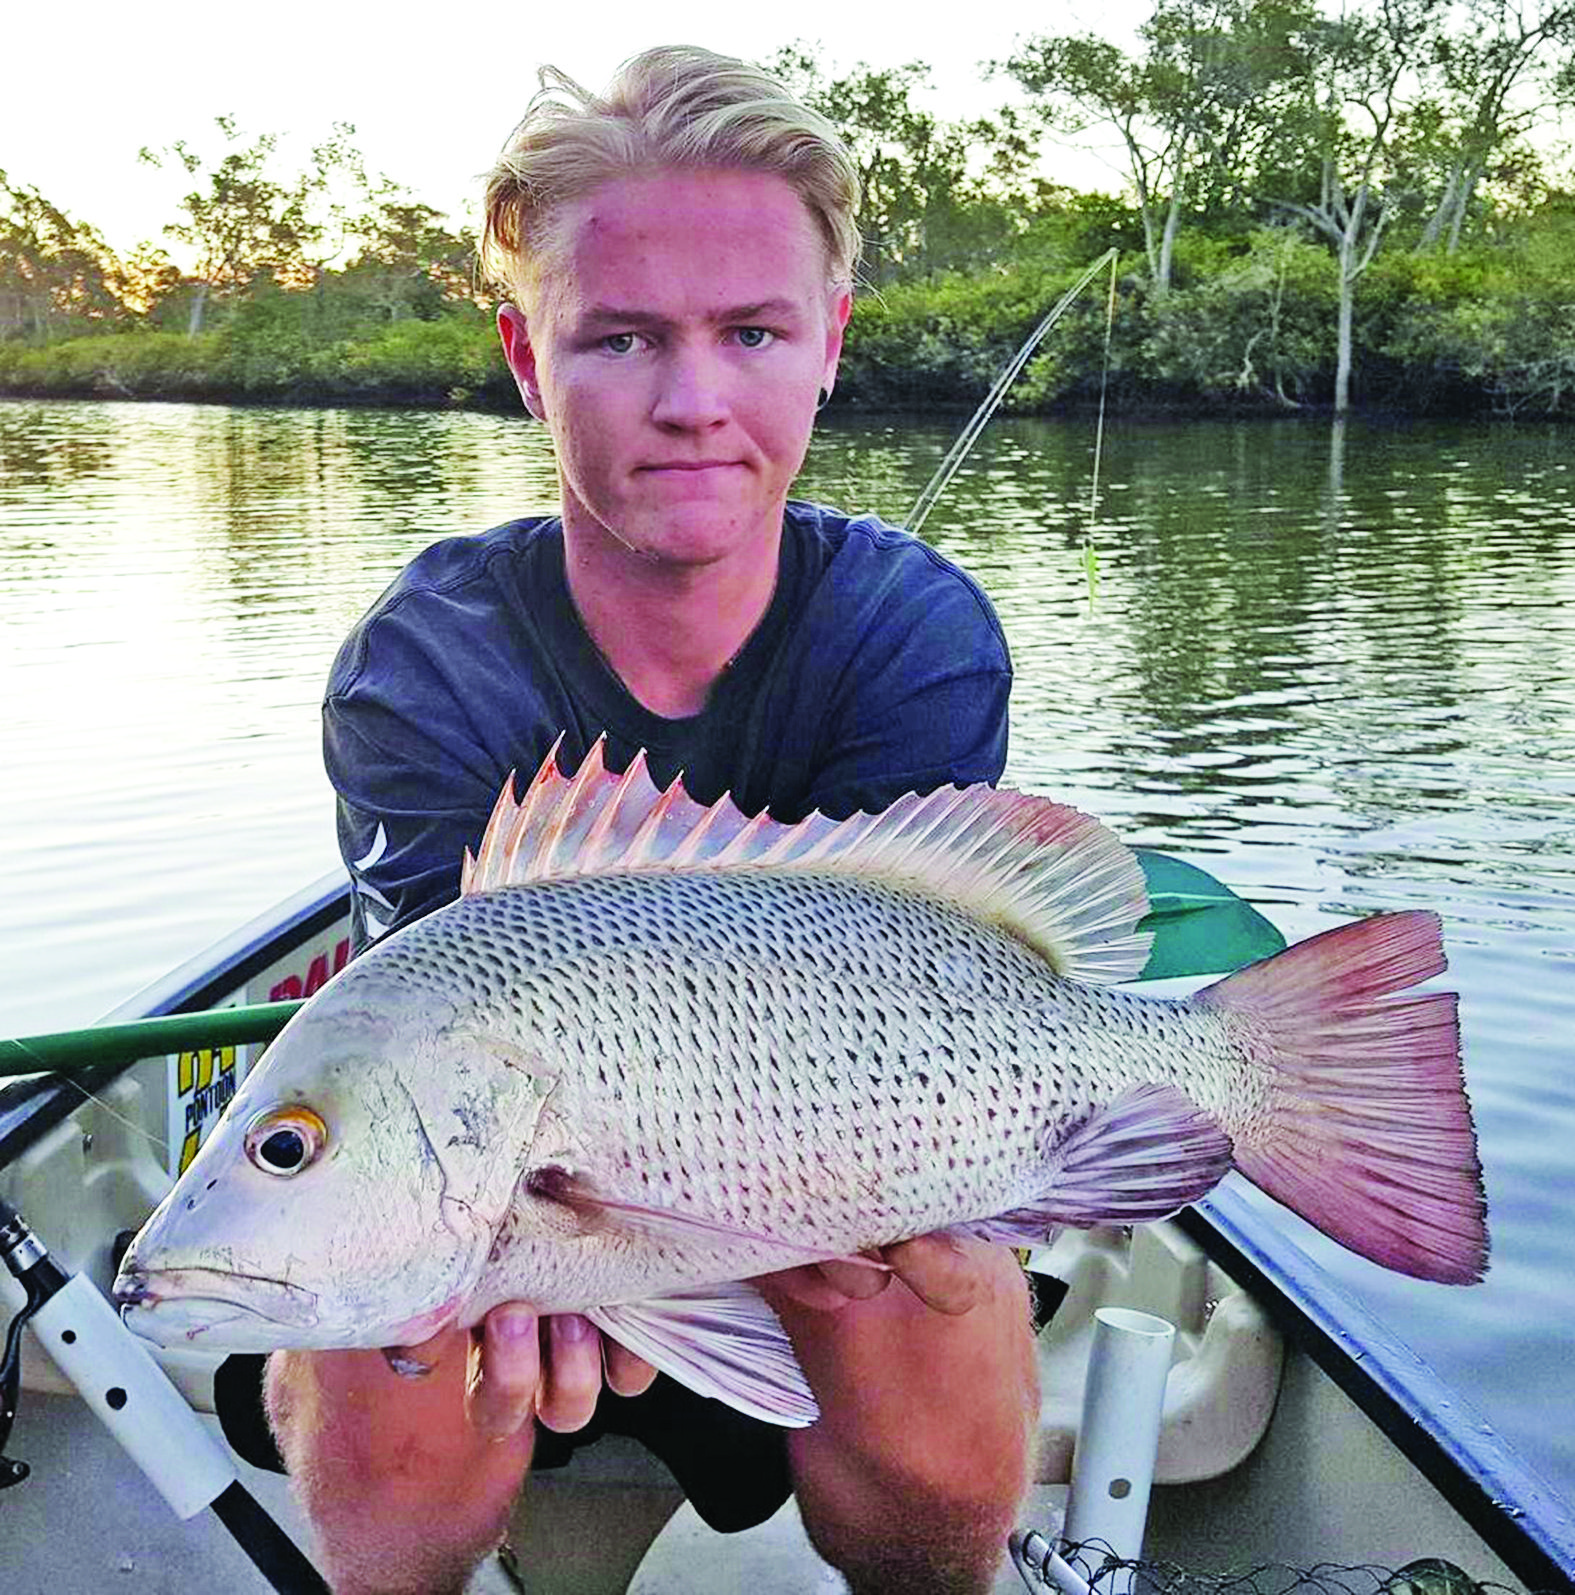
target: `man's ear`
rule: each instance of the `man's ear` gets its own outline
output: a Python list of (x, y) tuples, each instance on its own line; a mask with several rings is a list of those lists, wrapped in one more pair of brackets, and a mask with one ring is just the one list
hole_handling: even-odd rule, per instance
[(525, 408), (536, 420), (545, 420), (537, 374), (535, 353), (524, 313), (513, 304), (503, 302), (497, 310), (497, 327), (504, 354)]
[(834, 385), (843, 342), (845, 329), (851, 314), (853, 299), (851, 287), (837, 290), (832, 300), (828, 322), (823, 390), (829, 392)]

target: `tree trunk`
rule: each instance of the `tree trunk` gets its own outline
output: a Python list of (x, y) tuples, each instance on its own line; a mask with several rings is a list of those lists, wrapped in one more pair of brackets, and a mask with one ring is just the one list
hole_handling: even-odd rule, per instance
[(1452, 254), (1458, 251), (1463, 227), (1470, 205), (1483, 174), (1484, 163), (1479, 160), (1473, 162), (1462, 177), (1455, 200), (1455, 208), (1445, 252)]
[(1457, 194), (1463, 179), (1461, 163), (1457, 160), (1451, 167), (1438, 203), (1427, 221), (1416, 247), (1418, 253), (1423, 253), (1433, 248), (1452, 225), (1457, 214)]
[(199, 281), (196, 294), (192, 302), (189, 316), (187, 333), (188, 337), (195, 337), (202, 331), (206, 301), (209, 289), (209, 283), (204, 279)]
[(1173, 191), (1160, 242), (1158, 263), (1154, 278), (1155, 298), (1162, 298), (1167, 294), (1171, 283), (1175, 239), (1178, 231), (1181, 212), (1180, 176)]
[(1146, 186), (1138, 186), (1138, 195), (1141, 221), (1143, 229), (1145, 253), (1149, 267), (1151, 280), (1157, 284), (1159, 279), (1159, 246), (1157, 240), (1153, 205)]
[(1355, 240), (1348, 233), (1341, 241), (1339, 256), (1339, 291), (1337, 359), (1334, 400), (1334, 409), (1336, 417), (1343, 417), (1349, 409), (1351, 380), (1354, 309), (1354, 295), (1357, 273), (1354, 262)]

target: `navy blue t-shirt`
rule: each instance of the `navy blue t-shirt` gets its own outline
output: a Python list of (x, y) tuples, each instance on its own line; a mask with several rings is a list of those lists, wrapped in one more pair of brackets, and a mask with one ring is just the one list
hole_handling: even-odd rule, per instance
[(999, 622), (979, 585), (921, 541), (870, 516), (853, 518), (807, 503), (787, 504), (777, 585), (765, 616), (695, 716), (667, 719), (641, 706), (601, 657), (582, 625), (566, 585), (561, 521), (536, 517), (434, 544), (412, 561), (349, 634), (332, 667), (324, 707), (324, 761), (338, 796), (338, 841), (355, 883), (357, 943), (426, 913), (456, 896), (463, 850), (476, 847), (509, 772), (528, 780), (562, 732), (559, 762), (570, 773), (604, 732), (609, 766), (620, 771), (642, 746), (658, 787), (682, 771), (685, 788), (702, 804), (729, 792), (741, 809), (791, 822), (816, 808), (834, 817), (885, 807), (907, 791), (998, 780), (1005, 763), (1011, 664)]

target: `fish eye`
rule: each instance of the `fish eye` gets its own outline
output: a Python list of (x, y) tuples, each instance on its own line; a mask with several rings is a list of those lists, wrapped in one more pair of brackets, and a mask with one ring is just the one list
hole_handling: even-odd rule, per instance
[(321, 1117), (310, 1108), (295, 1105), (269, 1110), (258, 1116), (247, 1129), (244, 1142), (246, 1154), (253, 1165), (263, 1172), (279, 1178), (293, 1177), (315, 1161), (327, 1142), (327, 1128)]

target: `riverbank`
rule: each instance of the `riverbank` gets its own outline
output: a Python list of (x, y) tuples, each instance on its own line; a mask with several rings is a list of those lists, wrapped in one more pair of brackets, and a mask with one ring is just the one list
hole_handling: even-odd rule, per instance
[[(239, 300), (214, 329), (195, 334), (125, 321), (41, 344), (0, 343), (0, 395), (269, 404), (515, 410), (518, 401), (487, 311), (471, 301), (450, 301), (430, 318), (359, 324), (318, 295), (272, 288)], [(1107, 343), (1105, 295), (1097, 283), (1064, 316), (1006, 396), (1006, 413), (1052, 414), (1094, 403), (1105, 388), (1111, 412), (1135, 416), (1276, 415), (1328, 411), (1334, 387), (1337, 305), (1330, 258), (1306, 243), (1266, 236), (1235, 255), (1196, 265), (1159, 297), (1138, 270), (1122, 270)], [(1508, 257), (1400, 257), (1374, 267), (1359, 302), (1354, 345), (1357, 408), (1420, 417), (1503, 415), (1564, 419), (1575, 417), (1575, 318), (1560, 274), (1518, 269)], [(1064, 262), (1026, 262), (1011, 269), (939, 274), (860, 296), (849, 329), (837, 395), (838, 408), (865, 411), (970, 411), (1078, 273)]]

